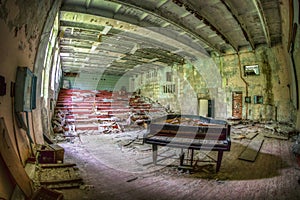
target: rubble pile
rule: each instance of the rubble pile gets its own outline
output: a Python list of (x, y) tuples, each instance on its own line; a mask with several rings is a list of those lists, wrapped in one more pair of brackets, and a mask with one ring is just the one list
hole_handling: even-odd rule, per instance
[(33, 185), (34, 194), (32, 199), (63, 199), (63, 193), (54, 189), (77, 188), (84, 186), (84, 183), (79, 169), (75, 163), (65, 162), (65, 152), (64, 148), (57, 144), (36, 144), (34, 146), (32, 156), (28, 158), (26, 164), (25, 169), (29, 177), (32, 181)]
[(186, 117), (176, 117), (174, 118), (168, 119), (155, 123), (162, 124), (174, 124), (184, 126), (219, 126), (219, 124), (216, 124), (203, 121), (204, 120), (190, 118)]
[(144, 125), (146, 121), (153, 117), (162, 116), (166, 114), (165, 108), (157, 103), (150, 102), (148, 98), (144, 98), (134, 93), (129, 93), (122, 91), (115, 92), (100, 90), (88, 90), (66, 89), (61, 89), (56, 103), (55, 112), (52, 121), (53, 133), (61, 133), (63, 138), (70, 137), (75, 137), (82, 133), (98, 134), (99, 133), (114, 133), (123, 132), (126, 127), (133, 125)]
[(287, 140), (289, 139), (293, 141), (297, 138), (298, 134), (298, 132), (294, 127), (292, 124), (283, 123), (275, 122), (271, 122), (261, 123), (249, 121), (239, 121), (239, 123), (233, 123), (231, 128), (232, 138), (235, 139), (253, 139), (248, 137), (253, 136), (254, 136), (260, 133), (264, 135), (264, 137), (270, 137), (274, 138)]

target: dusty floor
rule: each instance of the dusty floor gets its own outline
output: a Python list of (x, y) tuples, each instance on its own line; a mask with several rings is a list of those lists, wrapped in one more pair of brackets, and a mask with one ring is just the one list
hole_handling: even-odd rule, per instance
[[(172, 199), (300, 199), (300, 186), (297, 181), (300, 175), (295, 159), (291, 151), (292, 142), (287, 140), (281, 140), (269, 138), (265, 138), (262, 148), (255, 162), (249, 162), (237, 159), (238, 157), (250, 141), (246, 139), (232, 141), (231, 152), (225, 152), (220, 172), (215, 173), (215, 164), (206, 162), (202, 163), (198, 162), (194, 172), (189, 173), (187, 172), (178, 171), (177, 166), (179, 163), (178, 156), (178, 150), (159, 147), (159, 153), (161, 153), (161, 159), (158, 166), (151, 165), (151, 150), (150, 146), (140, 144), (140, 140), (134, 140), (144, 131), (131, 131), (133, 132), (118, 133), (106, 135), (81, 135), (80, 140), (76, 139), (71, 142), (58, 143), (65, 149), (65, 162), (76, 163), (79, 169), (85, 184), (79, 188), (61, 190), (64, 194), (64, 198), (69, 200), (84, 199), (131, 199), (163, 199), (167, 200)], [(209, 156), (215, 156), (214, 151)], [(203, 153), (196, 156), (203, 156)]]

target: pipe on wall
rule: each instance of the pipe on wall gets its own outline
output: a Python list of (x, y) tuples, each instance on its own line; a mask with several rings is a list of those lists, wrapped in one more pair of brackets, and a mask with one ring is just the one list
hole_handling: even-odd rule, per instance
[[(242, 74), (242, 68), (241, 64), (240, 55), (241, 54), (237, 53), (238, 58), (238, 62), (240, 74), (240, 78), (242, 79), (245, 84), (246, 96), (248, 96), (248, 88), (249, 84), (244, 78)], [(246, 119), (248, 119), (248, 104), (246, 104)]]

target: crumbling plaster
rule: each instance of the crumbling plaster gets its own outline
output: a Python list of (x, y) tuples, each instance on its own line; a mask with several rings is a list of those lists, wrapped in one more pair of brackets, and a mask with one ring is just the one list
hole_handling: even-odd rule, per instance
[[(275, 120), (283, 122), (291, 122), (292, 113), (293, 109), (290, 103), (289, 91), (287, 86), (290, 82), (289, 74), (286, 71), (287, 64), (283, 52), (282, 46), (278, 46), (270, 48), (262, 46), (257, 49), (257, 50), (249, 52), (240, 52), (239, 55), (234, 54), (221, 57), (222, 61), (222, 78), (226, 80), (223, 82), (227, 97), (226, 102), (228, 106), (228, 115), (231, 116), (232, 108), (232, 92), (237, 91), (243, 92), (243, 99), (246, 95), (251, 97), (251, 103), (246, 106), (245, 102), (243, 102), (243, 118), (247, 118), (251, 120)], [(254, 76), (244, 76), (244, 65), (254, 65), (258, 64), (260, 72), (260, 75)], [(258, 95), (263, 96), (263, 104), (254, 104), (253, 99), (254, 95)]]
[[(198, 105), (197, 104), (197, 98), (203, 98), (212, 99), (219, 102), (215, 104), (215, 116), (219, 117), (228, 118), (232, 117), (232, 92), (243, 92), (243, 99), (246, 95), (251, 97), (251, 103), (247, 104), (243, 101), (243, 119), (268, 121), (272, 120), (282, 122), (291, 122), (295, 123), (294, 114), (294, 109), (291, 102), (288, 85), (291, 84), (289, 73), (286, 73), (287, 64), (284, 55), (282, 46), (279, 45), (271, 48), (262, 46), (253, 51), (246, 51), (219, 57), (214, 56), (208, 61), (204, 61), (196, 66), (188, 63), (182, 66), (167, 67), (158, 71), (158, 78), (153, 80), (149, 80), (143, 76), (139, 76), (137, 86), (141, 86), (142, 94), (158, 101), (175, 112), (197, 114)], [(165, 83), (164, 78), (166, 71), (173, 71), (173, 81), (176, 85), (176, 92), (172, 94), (165, 94), (161, 91)], [(244, 65), (253, 65), (258, 63), (260, 71), (260, 75), (256, 76), (244, 76)], [(263, 104), (253, 104), (253, 98), (256, 94), (262, 96), (264, 100)], [(216, 83), (213, 87), (209, 80), (219, 75), (216, 73), (220, 73), (220, 85)], [(211, 72), (209, 68), (217, 67), (219, 69)], [(220, 106), (225, 103), (226, 108)], [(214, 64), (209, 63), (213, 60)], [(218, 82), (217, 79), (213, 81)]]
[[(0, 74), (5, 77), (6, 85), (6, 95), (0, 97), (0, 117), (4, 118), (8, 131), (9, 136), (14, 145), (13, 147), (17, 153), (17, 147), (15, 142), (17, 139), (20, 152), (20, 158), (23, 165), (31, 153), (26, 132), (16, 126), (16, 134), (14, 134), (14, 127), (12, 111), (12, 98), (10, 95), (11, 87), (11, 83), (15, 82), (16, 74), (16, 70), (18, 66), (25, 66), (34, 71), (35, 56), (39, 45), (41, 32), (45, 21), (48, 16), (48, 12), (52, 2), (50, 1), (40, 1), (36, 0), (24, 1), (19, 1), (1, 0), (0, 5), (0, 39), (1, 43), (0, 48)], [(1, 198), (9, 199), (14, 185), (6, 176), (0, 176), (0, 190)], [(32, 117), (32, 113), (29, 113), (29, 124), (31, 136), (32, 138), (36, 138), (38, 143), (42, 143), (44, 141), (38, 139), (42, 132), (35, 127), (40, 125), (38, 118)], [(1, 161), (0, 166), (0, 174), (4, 173), (7, 174), (5, 167)], [(33, 112), (40, 112), (40, 107), (39, 107)]]

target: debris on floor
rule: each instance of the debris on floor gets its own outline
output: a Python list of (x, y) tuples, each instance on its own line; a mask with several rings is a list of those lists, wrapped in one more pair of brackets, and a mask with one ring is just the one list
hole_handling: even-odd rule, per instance
[(32, 200), (63, 200), (64, 198), (62, 193), (58, 191), (50, 189), (45, 187), (42, 187), (36, 191), (31, 199)]
[(80, 171), (75, 163), (68, 163), (64, 162), (64, 148), (57, 144), (46, 144), (44, 145), (36, 145), (34, 149), (35, 151), (34, 153), (35, 157), (31, 157), (27, 162), (27, 172), (34, 184), (35, 195), (34, 198), (39, 199), (44, 196), (46, 197), (42, 199), (61, 199), (60, 193), (50, 189), (55, 189), (80, 187), (83, 183), (83, 179), (81, 177)]
[(250, 133), (252, 132), (249, 133), (245, 136), (246, 138), (251, 140), (259, 134), (256, 132), (254, 132)]
[(232, 124), (231, 131), (231, 138), (234, 140), (250, 140), (248, 144), (239, 156), (239, 160), (244, 160), (254, 162), (259, 153), (260, 149), (263, 144), (265, 138), (281, 140), (294, 140), (294, 136), (299, 133), (294, 129), (292, 124), (286, 124), (274, 122), (261, 123), (244, 120), (236, 121)]
[(288, 137), (286, 136), (276, 135), (274, 134), (266, 133), (265, 132), (264, 137), (271, 138), (273, 138), (283, 140), (288, 140)]
[(255, 161), (258, 155), (262, 145), (264, 141), (263, 136), (256, 136), (258, 137), (254, 138), (242, 152), (239, 156), (238, 158), (241, 160), (243, 160), (253, 162)]
[(295, 141), (294, 136), (298, 134), (298, 131), (295, 130), (294, 125), (275, 122), (269, 122), (265, 123), (261, 122), (262, 123), (243, 120), (245, 121), (241, 120), (239, 122), (235, 121), (235, 122), (230, 125), (232, 125), (231, 130), (231, 138), (235, 140), (248, 139), (252, 139), (256, 137), (258, 133), (263, 133), (266, 138), (270, 138), (284, 140), (288, 140), (290, 139)]
[(85, 134), (88, 130), (90, 133), (97, 134), (122, 133), (131, 126), (141, 126), (145, 128), (147, 127), (147, 121), (151, 118), (167, 114), (166, 108), (148, 98), (132, 93), (113, 91), (115, 92), (100, 90), (87, 90), (65, 89), (61, 89), (56, 103), (55, 112), (52, 121), (53, 132), (58, 136), (57, 141), (66, 140), (73, 140), (80, 136), (80, 134)]
[(35, 181), (39, 183), (41, 186), (45, 186), (45, 187), (54, 189), (65, 188), (80, 187), (81, 184), (83, 184), (83, 180), (80, 176), (80, 172), (78, 168), (74, 166), (63, 166), (55, 165), (57, 166), (52, 165), (54, 166), (47, 166), (46, 168), (42, 166), (38, 166), (36, 170)]

